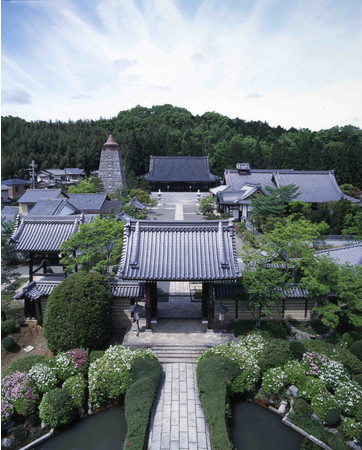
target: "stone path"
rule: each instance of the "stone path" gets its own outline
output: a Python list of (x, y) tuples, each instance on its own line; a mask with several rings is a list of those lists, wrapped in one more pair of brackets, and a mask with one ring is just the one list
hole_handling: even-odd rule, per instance
[(181, 204), (176, 204), (175, 213), (175, 221), (183, 221), (184, 219), (183, 205)]
[(152, 413), (148, 449), (150, 450), (173, 449), (211, 449), (209, 429), (199, 399), (196, 380), (195, 364), (189, 363), (170, 363), (168, 364), (163, 364), (163, 377)]

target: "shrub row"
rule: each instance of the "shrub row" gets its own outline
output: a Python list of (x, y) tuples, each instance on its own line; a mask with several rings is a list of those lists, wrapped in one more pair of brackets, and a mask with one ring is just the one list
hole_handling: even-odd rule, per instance
[(125, 408), (127, 425), (126, 448), (137, 450), (144, 448), (146, 444), (146, 440), (148, 433), (148, 427), (153, 403), (156, 396), (159, 383), (161, 376), (161, 367), (159, 361), (153, 356), (147, 355), (136, 360), (131, 372), (133, 383), (128, 390), (125, 397)]
[(229, 439), (228, 434), (225, 417), (228, 400), (228, 385), (240, 372), (238, 365), (225, 357), (219, 356), (210, 356), (199, 361), (197, 367), (197, 380), (200, 397), (200, 401), (205, 413), (209, 425), (213, 450), (223, 450), (232, 449), (233, 447)]

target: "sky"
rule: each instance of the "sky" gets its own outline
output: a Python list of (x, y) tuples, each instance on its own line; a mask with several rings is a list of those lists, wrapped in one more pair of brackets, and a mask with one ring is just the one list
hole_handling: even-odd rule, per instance
[(68, 120), (109, 118), (138, 105), (149, 107), (166, 103), (186, 108), (194, 115), (212, 111), (234, 118), (265, 121), (274, 126), (305, 128), (316, 130), (351, 124), (362, 129), (362, 0), (1, 0), (2, 79), (1, 116), (13, 115), (29, 120)]

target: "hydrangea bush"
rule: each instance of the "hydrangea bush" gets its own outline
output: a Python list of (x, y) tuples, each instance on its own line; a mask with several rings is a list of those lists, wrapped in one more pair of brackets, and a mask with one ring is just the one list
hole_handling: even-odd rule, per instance
[(253, 390), (260, 379), (261, 373), (259, 362), (264, 350), (266, 343), (265, 337), (258, 333), (251, 333), (246, 336), (242, 336), (239, 343), (230, 343), (213, 347), (212, 347), (200, 356), (197, 363), (203, 359), (212, 356), (223, 356), (237, 363), (242, 372), (240, 375), (233, 380), (230, 386), (231, 390), (235, 393), (241, 393)]
[(280, 366), (275, 368), (271, 368), (266, 371), (263, 376), (262, 381), (262, 388), (267, 395), (276, 394), (280, 392), (284, 386), (287, 380), (286, 374)]
[(291, 384), (302, 385), (307, 379), (307, 377), (305, 373), (305, 369), (298, 361), (294, 360), (295, 361), (288, 361), (284, 366), (284, 371), (286, 375), (288, 383)]
[(313, 376), (307, 376), (305, 382), (300, 385), (298, 383), (297, 385), (299, 392), (300, 397), (301, 397), (307, 400), (311, 401), (313, 397), (317, 397), (316, 396), (327, 392), (325, 385), (320, 379), (312, 377)]
[(350, 439), (358, 441), (362, 432), (362, 425), (361, 423), (356, 421), (355, 419), (346, 417), (343, 421), (342, 425), (342, 429), (344, 434), (347, 439)]
[(321, 392), (312, 398), (311, 405), (314, 411), (324, 424), (329, 425), (333, 425), (329, 423), (329, 417), (331, 412), (336, 412), (337, 417), (334, 421), (334, 425), (339, 420), (340, 414), (340, 406), (331, 394), (327, 392)]
[(39, 397), (35, 387), (33, 384), (31, 379), (27, 373), (17, 371), (4, 377), (2, 381), (1, 393), (2, 395), (2, 421), (8, 421), (11, 417), (14, 411), (20, 415), (27, 416), (33, 413), (38, 405)]
[(64, 381), (73, 376), (80, 374), (85, 375), (88, 369), (89, 363), (89, 355), (87, 350), (81, 349), (75, 349), (60, 353), (55, 357), (55, 366), (57, 371), (57, 375), (60, 381)]
[(38, 363), (31, 368), (29, 372), (29, 376), (33, 381), (37, 388), (40, 393), (45, 393), (53, 389), (57, 386), (58, 382), (55, 369), (41, 363)]
[(103, 356), (90, 365), (88, 378), (89, 384), (89, 401), (94, 407), (99, 407), (109, 401), (118, 399), (122, 395), (124, 395), (132, 382), (131, 371), (132, 365), (137, 358), (142, 358), (148, 355), (155, 357), (151, 351), (142, 349), (134, 351), (122, 346), (110, 346)]
[(346, 370), (342, 364), (332, 360), (328, 360), (325, 364), (322, 365), (321, 370), (319, 377), (325, 384), (328, 389), (335, 391), (341, 383), (349, 381), (350, 379), (349, 375)]
[(338, 387), (335, 392), (335, 398), (342, 410), (343, 414), (353, 417), (357, 417), (359, 410), (359, 404), (362, 398), (362, 387), (357, 383), (353, 381), (342, 382)]
[(304, 368), (307, 375), (317, 376), (317, 378), (320, 374), (324, 365), (327, 364), (328, 360), (325, 356), (325, 355), (319, 353), (313, 352), (306, 352), (303, 356), (301, 363)]
[(86, 383), (81, 375), (77, 375), (69, 378), (63, 383), (62, 388), (68, 391), (72, 399), (75, 408), (80, 408), (84, 405), (85, 399), (85, 393)]

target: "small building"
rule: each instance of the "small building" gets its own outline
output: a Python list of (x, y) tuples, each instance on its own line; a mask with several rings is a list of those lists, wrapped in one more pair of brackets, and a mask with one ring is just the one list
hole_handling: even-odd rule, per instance
[(9, 194), (9, 186), (2, 184), (1, 187), (1, 201), (2, 205), (10, 203)]
[(68, 198), (67, 194), (64, 194), (61, 189), (29, 189), (18, 199), (19, 209), (19, 213), (23, 215), (27, 215), (38, 201), (44, 199), (46, 200), (62, 198)]
[(15, 206), (5, 206), (1, 211), (1, 217), (2, 227), (4, 223), (12, 221), (15, 221), (17, 216), (19, 213), (19, 207)]
[(37, 182), (39, 187), (47, 188), (51, 188), (57, 185), (63, 185), (67, 187), (72, 185), (76, 185), (79, 181), (85, 178), (86, 176), (84, 169), (74, 168), (65, 168), (63, 169), (44, 169), (37, 173)]
[(11, 179), (5, 180), (1, 182), (2, 186), (2, 193), (3, 191), (3, 186), (7, 186), (8, 188), (8, 197), (10, 201), (18, 200), (25, 192), (29, 187), (30, 183), (29, 181), (22, 179), (15, 178)]
[(99, 177), (103, 183), (106, 194), (114, 194), (118, 191), (116, 190), (126, 186), (126, 179), (122, 156), (117, 143), (110, 133), (107, 140), (104, 144), (101, 153), (99, 169)]
[(210, 173), (209, 160), (209, 156), (194, 156), (190, 157), (178, 156), (150, 156), (149, 171), (142, 178), (149, 182), (152, 191), (164, 191), (187, 192), (196, 191), (207, 192), (211, 188), (221, 184), (221, 178)]
[(77, 214), (82, 213), (76, 208), (65, 198), (56, 198), (54, 199), (40, 199), (33, 207), (28, 214), (30, 216), (54, 216), (56, 215), (61, 216), (65, 216)]
[(142, 212), (146, 207), (144, 204), (139, 201), (138, 201), (136, 197), (134, 197), (125, 205), (129, 206), (133, 206), (136, 209), (138, 214)]

